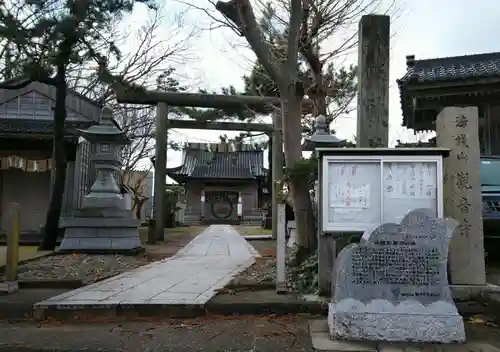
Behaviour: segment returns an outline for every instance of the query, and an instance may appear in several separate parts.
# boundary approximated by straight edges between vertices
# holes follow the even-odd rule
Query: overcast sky
[[[497,36],[500,31],[500,0],[476,0],[473,7],[467,0],[396,0],[403,10],[391,25],[390,82],[390,143],[394,144],[397,139],[407,140],[416,138],[411,131],[406,131],[400,126],[402,118],[398,91],[395,80],[405,74],[405,55],[414,54],[417,59],[451,56],[500,51],[500,42]],[[242,87],[242,76],[250,70],[253,58],[252,54],[243,47],[244,41],[227,30],[218,29],[210,31],[203,31],[198,39],[193,41],[192,49],[198,59],[178,69],[189,75],[194,91],[198,87],[210,89],[217,89],[223,86],[235,85],[238,89]],[[169,135],[179,141],[201,142],[218,141],[218,136],[224,131],[205,131],[175,130]],[[356,113],[349,118],[340,119],[333,124],[338,136],[342,138],[352,139],[356,132]],[[210,23],[209,17],[203,12],[190,10],[186,18],[186,28],[193,24],[206,28]],[[181,165],[181,153],[168,151],[168,167]],[[176,4],[171,0],[166,0],[167,17],[186,6]],[[193,0],[198,6],[211,7],[207,0]],[[355,52],[348,60],[355,63],[358,59]]]

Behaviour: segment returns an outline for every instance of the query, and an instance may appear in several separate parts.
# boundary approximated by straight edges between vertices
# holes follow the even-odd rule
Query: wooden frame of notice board
[[[387,222],[399,222],[408,211],[418,208],[434,208],[438,217],[443,217],[443,157],[449,155],[449,150],[441,148],[318,148],[319,168],[319,196],[318,203],[321,207],[318,223],[322,233],[344,233],[363,232]]]

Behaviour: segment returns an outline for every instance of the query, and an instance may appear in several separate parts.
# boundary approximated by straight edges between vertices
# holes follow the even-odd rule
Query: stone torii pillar
[[[156,135],[155,158],[154,200],[154,207],[155,227],[154,236],[148,237],[148,244],[154,244],[157,240],[164,241],[164,202],[166,177],[167,157],[167,129],[168,107],[165,103],[159,101],[156,111]]]

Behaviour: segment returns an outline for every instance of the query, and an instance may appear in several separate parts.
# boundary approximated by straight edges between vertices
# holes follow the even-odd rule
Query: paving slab
[[[203,305],[210,299],[236,275],[254,263],[258,253],[238,232],[228,225],[212,225],[196,237],[187,245],[172,257],[140,267],[132,271],[124,273],[103,281],[58,295],[35,304],[34,309],[39,313],[46,309],[75,309],[89,307],[108,307],[128,305],[183,305],[190,304]]]

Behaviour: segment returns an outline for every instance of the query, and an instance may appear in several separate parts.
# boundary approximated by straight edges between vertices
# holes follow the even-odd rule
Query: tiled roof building
[[[498,100],[500,91],[500,53],[486,53],[481,54],[418,60],[412,55],[406,56],[407,71],[403,78],[396,80],[399,88],[403,115],[403,126],[417,130],[434,130],[434,121],[441,108],[445,106],[468,105],[483,107],[482,101],[488,105],[490,101]]]
[[[267,173],[263,163],[263,151],[250,144],[215,143],[211,144],[189,143],[183,151],[182,164],[178,167],[167,169],[167,175],[185,187],[187,205],[185,217],[187,222],[222,223],[260,222],[261,216],[260,209],[263,204],[265,195],[264,186]]]
[[[263,166],[263,151],[256,149],[251,145],[247,144],[234,145],[228,144],[204,144],[190,143],[184,151],[182,163],[179,167],[168,170],[168,175],[173,178],[181,182],[186,178],[209,179],[253,180],[266,176],[266,171]]]

